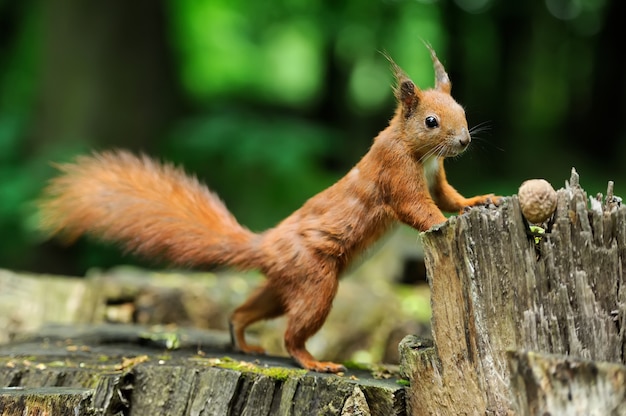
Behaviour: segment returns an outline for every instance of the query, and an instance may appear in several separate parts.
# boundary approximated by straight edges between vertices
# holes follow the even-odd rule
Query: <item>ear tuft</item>
[[[448,75],[445,70],[444,66],[439,60],[434,50],[430,44],[424,42],[427,48],[429,49],[433,63],[435,74],[435,89],[444,93],[450,94],[452,85]]]
[[[393,60],[386,52],[382,52],[383,56],[389,61],[395,78],[396,84],[394,88],[394,93],[398,101],[402,106],[404,116],[407,118],[413,113],[418,103],[420,90],[406,74]]]

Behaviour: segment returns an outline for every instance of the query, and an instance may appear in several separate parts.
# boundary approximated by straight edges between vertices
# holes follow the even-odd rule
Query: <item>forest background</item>
[[[587,191],[604,192],[607,180],[615,180],[617,195],[626,191],[626,56],[624,50],[626,3],[618,0],[384,0],[380,1],[230,0],[115,0],[96,2],[77,0],[0,0],[0,268],[83,275],[89,267],[108,267],[119,263],[154,264],[123,256],[115,249],[84,240],[69,248],[38,233],[35,201],[48,179],[56,173],[50,163],[70,160],[77,154],[121,146],[184,166],[218,193],[241,222],[255,231],[270,227],[347,172],[367,150],[376,134],[385,127],[393,112],[392,75],[381,51],[387,51],[421,88],[431,87],[434,79],[430,57],[422,41],[432,44],[452,79],[454,96],[466,109],[470,126],[480,126],[468,153],[446,163],[449,180],[464,194],[494,193],[511,196],[524,179],[544,177],[558,189],[575,165]]]

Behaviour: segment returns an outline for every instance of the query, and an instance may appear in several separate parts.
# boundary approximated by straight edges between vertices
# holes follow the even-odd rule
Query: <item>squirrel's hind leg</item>
[[[247,344],[245,340],[245,329],[250,325],[258,321],[277,317],[284,314],[285,310],[280,300],[267,282],[255,290],[244,303],[235,310],[231,316],[229,326],[232,346],[236,349],[246,353],[261,354],[265,352],[261,347]]]
[[[309,287],[303,289],[301,293],[294,294],[286,299],[287,319],[287,326],[285,334],[285,346],[288,352],[295,361],[304,368],[311,371],[334,373],[344,371],[345,367],[338,363],[317,361],[307,350],[305,344],[308,339],[318,331],[325,321],[331,308],[337,290],[338,282],[337,277],[333,275],[310,277],[305,280]]]

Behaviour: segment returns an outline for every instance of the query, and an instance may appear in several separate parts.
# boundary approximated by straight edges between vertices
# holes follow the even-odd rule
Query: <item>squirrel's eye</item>
[[[429,128],[434,128],[439,127],[439,123],[436,117],[432,116],[428,116],[425,120],[425,125]]]

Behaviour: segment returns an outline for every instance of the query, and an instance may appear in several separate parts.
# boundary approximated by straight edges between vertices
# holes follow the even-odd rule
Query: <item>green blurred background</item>
[[[604,192],[607,180],[615,180],[617,195],[626,188],[626,166],[621,163],[626,150],[626,61],[624,50],[626,3],[618,0],[546,0],[542,1],[456,0],[309,1],[301,0],[107,0],[0,0],[0,267],[54,273],[83,274],[88,267],[137,262],[114,248],[83,241],[70,247],[43,238],[36,230],[37,217],[33,202],[54,170],[49,162],[70,160],[75,154],[121,146],[183,165],[218,192],[242,223],[257,231],[271,226],[344,174],[367,150],[373,138],[393,114],[392,77],[382,51],[387,51],[421,87],[432,87],[433,69],[422,39],[434,45],[452,80],[454,97],[466,107],[469,124],[485,126],[463,157],[447,162],[448,179],[464,194],[488,193],[513,194],[524,179],[543,176],[559,188],[575,165],[584,187],[590,192]]]

